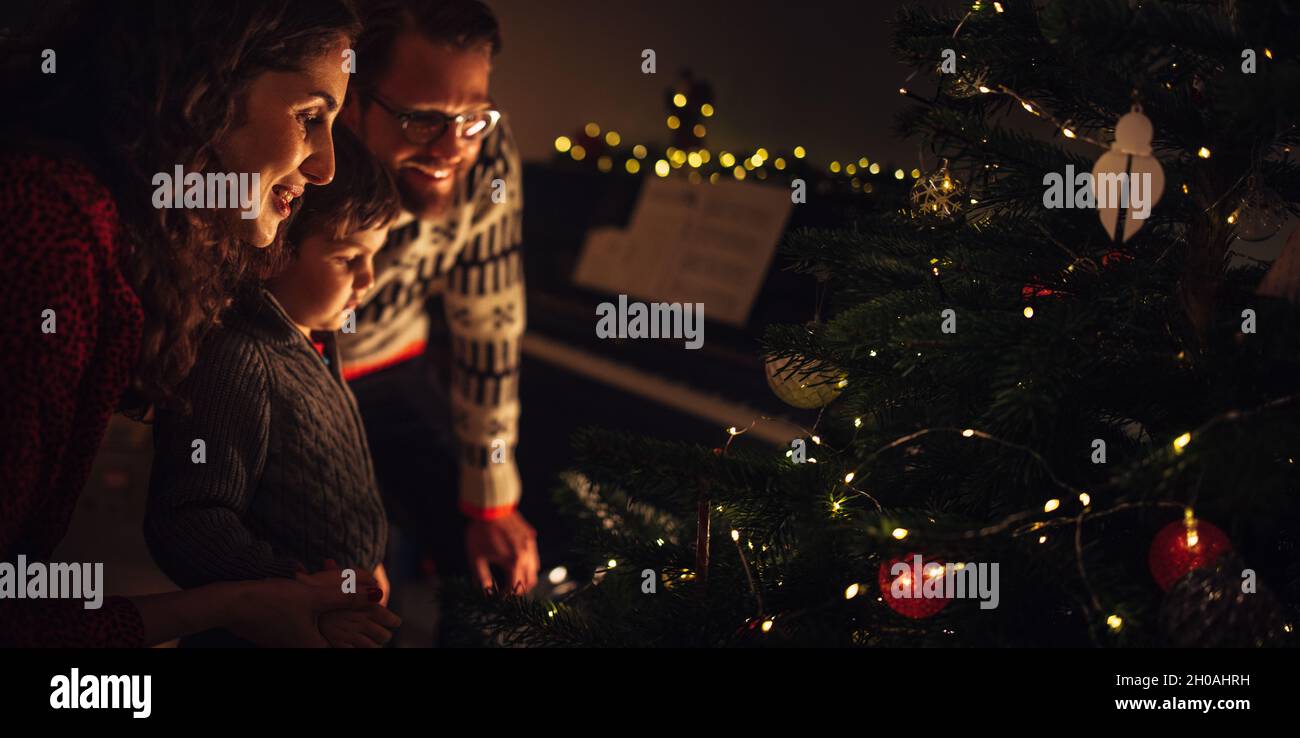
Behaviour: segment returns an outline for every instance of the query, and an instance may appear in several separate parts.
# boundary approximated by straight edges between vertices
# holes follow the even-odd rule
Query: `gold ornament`
[[[923,176],[913,185],[910,195],[912,217],[945,220],[950,219],[961,211],[965,196],[960,182],[951,174],[946,158],[938,169]]]
[[[768,356],[765,362],[767,381],[774,393],[783,401],[797,408],[807,409],[823,407],[835,399],[842,391],[847,382],[846,376],[843,372],[833,371],[815,371],[803,365],[804,357],[782,358]]]

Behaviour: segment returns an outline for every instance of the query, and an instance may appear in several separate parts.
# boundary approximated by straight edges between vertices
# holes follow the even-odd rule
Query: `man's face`
[[[464,178],[477,159],[482,139],[466,141],[457,137],[454,122],[436,139],[421,146],[407,140],[397,119],[373,100],[361,99],[359,88],[349,98],[342,117],[380,161],[384,163],[396,180],[404,208],[419,218],[427,218],[443,213],[453,200],[458,182]],[[414,112],[437,111],[451,116],[482,110],[491,106],[489,95],[490,51],[486,46],[465,50],[433,42],[416,32],[405,32],[396,37],[388,71],[376,84],[373,93],[397,110]]]

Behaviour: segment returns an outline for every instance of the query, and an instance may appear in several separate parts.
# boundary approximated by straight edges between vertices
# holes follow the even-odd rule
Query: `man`
[[[471,572],[485,588],[493,585],[490,563],[504,571],[506,588],[525,592],[536,583],[539,565],[535,532],[517,510],[522,487],[514,456],[517,432],[520,343],[526,319],[522,265],[522,174],[513,138],[488,94],[491,63],[501,44],[495,15],[479,0],[385,0],[363,4],[365,29],[355,46],[356,69],[341,118],[395,177],[405,209],[375,260],[376,282],[366,301],[357,307],[355,333],[339,336],[345,373],[358,399],[385,500],[398,533],[416,541],[419,555],[432,553],[440,571]],[[445,320],[446,342],[430,338]],[[438,370],[450,364],[450,380]]]

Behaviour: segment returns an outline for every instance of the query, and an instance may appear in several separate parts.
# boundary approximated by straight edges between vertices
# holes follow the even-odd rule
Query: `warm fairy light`
[[[708,103],[705,103],[700,107],[701,113],[704,117],[711,117],[714,113],[714,109],[712,105]]]
[[[560,136],[555,139],[555,148],[557,152],[562,153],[568,152],[573,144],[567,136]]]
[[[749,161],[754,167],[758,167],[763,165],[764,159],[756,152],[752,157],[750,157]]]
[[[841,166],[840,162],[836,161],[832,161],[829,166],[829,170],[833,173],[837,173],[841,171]]]
[[[991,89],[981,84],[977,89],[981,94],[987,94],[991,92]]]
[[[600,156],[597,162],[599,171],[604,172],[609,172],[612,168],[612,159],[607,156]]]
[[[819,445],[821,444],[821,440],[819,436],[817,435],[813,435],[812,434],[811,439],[814,443]]]
[[[844,596],[846,600],[851,600],[859,594],[860,590],[860,585],[857,583],[853,583],[846,588],[844,592]]]
[[[845,167],[845,173],[849,175],[853,175],[857,173],[857,168],[856,164],[852,163],[848,163]]]
[[[746,177],[746,173],[744,168],[740,166],[736,166],[733,170],[733,175],[735,179],[743,181]]]
[[[850,472],[846,474],[844,480],[845,484],[851,483],[855,476],[855,472]]]
[[[703,162],[702,158],[698,152],[691,152],[687,157],[689,165],[693,168],[698,168]]]
[[[703,138],[707,135],[707,131],[706,127],[702,124],[697,123],[693,127],[692,131],[694,135],[698,138]]]
[[[656,544],[660,546],[663,546],[665,542],[663,538],[657,538],[656,540]]]
[[[877,356],[877,352],[873,349],[869,351],[869,357],[873,357]]]
[[[728,152],[723,152],[719,157],[719,163],[724,167],[730,167],[734,165],[735,161],[735,156]]]
[[[570,156],[576,161],[580,161],[584,159],[586,154],[586,151],[584,147],[580,145],[575,145],[570,150]]]
[[[710,152],[706,149],[700,149],[698,152],[700,156],[703,163],[708,163],[710,160]]]
[[[680,126],[680,120],[676,115],[671,115],[667,117],[666,123],[668,128],[674,130],[678,129]]]
[[[872,163],[868,169],[870,173],[874,175],[879,173],[881,168],[879,163]]]
[[[638,144],[633,147],[633,155],[638,159],[644,159],[647,155],[647,150],[645,146],[640,144]]]
[[[687,103],[687,99],[685,95],[681,93],[676,93],[673,98],[673,102],[676,107],[680,108],[684,107]]]
[[[1026,306],[1022,312],[1025,318],[1032,318],[1034,314],[1034,309],[1030,306]]]
[[[854,420],[854,424],[855,428],[860,428],[862,423],[862,421],[861,417],[856,417]]]
[[[802,146],[796,146],[793,150],[793,156],[798,159],[803,159],[806,154],[805,148]]]
[[[1073,139],[1076,138],[1076,134],[1068,127],[1064,127],[1062,130],[1065,137]]]
[[[936,267],[932,267],[932,273],[935,277],[939,275],[939,269]]]
[[[1196,546],[1199,541],[1195,516],[1191,506],[1184,509],[1184,523],[1186,530],[1186,539],[1188,548]]]
[[[907,95],[907,91],[906,88],[900,87],[898,91],[901,94]]]
[[[1091,499],[1088,493],[1085,492],[1080,494],[1078,498],[1082,505],[1086,507],[1090,505]]]
[[[600,127],[595,122],[590,122],[583,128],[586,135],[592,138],[594,138],[600,135]]]
[[[727,429],[727,432],[731,435],[737,435],[740,431],[734,426],[732,426]]]
[[[1038,542],[1040,544],[1044,544],[1047,540],[1047,536],[1044,535],[1039,537]]]
[[[610,130],[605,135],[605,143],[611,147],[618,146],[621,141],[621,136],[615,131]]]
[[[892,531],[892,535],[895,539],[899,540],[903,540],[908,536],[909,532],[907,529],[899,527],[901,528],[896,528]]]
[[[640,168],[639,162],[635,159],[628,159],[625,163],[625,168],[628,173],[635,174],[639,172]]]
[[[1119,615],[1111,614],[1106,621],[1107,625],[1113,630],[1117,631],[1122,627],[1123,621]]]
[[[1022,101],[1021,104],[1024,109],[1033,114],[1037,115],[1037,113],[1031,104],[1027,102]]]
[[[869,160],[865,157],[859,158],[858,164],[859,168],[863,169],[867,169],[869,165]]]
[[[731,537],[733,541],[739,541],[740,535],[738,530],[733,529],[730,533]]]
[[[920,169],[915,168],[911,170],[910,174],[913,179],[918,179],[921,175]]]
[[[1185,448],[1189,443],[1191,439],[1191,434],[1188,432],[1177,437],[1173,442],[1173,448],[1176,453],[1182,453]]]
[[[670,171],[670,165],[665,159],[659,159],[655,164],[654,168],[657,175],[661,177],[667,177]]]
[[[761,147],[756,150],[755,155],[759,158],[760,162],[764,161],[769,158],[769,151],[765,148]]]
[[[1198,151],[1197,154],[1200,158],[1205,159],[1209,159],[1211,156],[1211,151],[1206,147],[1202,146]]]
[[[1270,48],[1265,48],[1264,51],[1265,56],[1269,59],[1273,59],[1273,55]]]
[[[904,179],[905,175],[904,171],[901,169],[896,169],[894,173],[894,178],[900,180]]]
[[[766,633],[770,631],[773,626],[773,622],[771,619],[767,619],[762,623],[761,628],[762,632]]]
[[[968,438],[973,437],[976,432],[972,429],[968,428],[962,431],[962,436]]]
[[[548,572],[547,579],[552,584],[561,584],[568,576],[567,568],[563,566],[557,566]]]
[[[838,500],[832,500],[832,512],[839,512],[842,503]]]
[[[1056,498],[1052,498],[1047,501],[1044,506],[1044,511],[1049,513],[1059,508],[1060,504],[1060,500]]]
[[[1189,193],[1189,186],[1187,183],[1183,183],[1181,187],[1182,191],[1185,195]]]
[[[607,565],[610,569],[614,568],[618,565],[616,560],[612,558],[608,560]]]
[[[997,13],[1003,13],[1004,11],[1003,7],[1001,3],[994,1],[993,5]]]
[[[773,161],[774,167],[778,170],[784,170],[786,165],[785,161],[782,157],[778,157]]]
[[[836,384],[837,389],[842,389],[846,387],[848,383],[847,379],[840,379]]]

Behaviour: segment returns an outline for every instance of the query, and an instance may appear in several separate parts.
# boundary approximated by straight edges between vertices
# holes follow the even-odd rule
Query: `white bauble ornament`
[[[847,381],[842,373],[823,371],[811,371],[807,367],[799,368],[802,364],[802,357],[780,358],[768,356],[764,362],[768,384],[776,395],[785,402],[795,407],[806,409],[823,407],[835,399],[841,392]]]
[[[1136,104],[1131,111],[1120,118],[1115,127],[1115,140],[1110,149],[1097,160],[1092,172],[1098,214],[1103,226],[1113,241],[1117,238],[1117,231],[1122,227],[1122,241],[1127,241],[1140,229],[1163,193],[1165,180],[1162,167],[1152,152],[1153,125]],[[1122,202],[1111,201],[1103,183],[1116,175],[1124,175],[1120,181],[1126,180],[1138,189]],[[1141,198],[1141,208],[1132,208],[1134,194]],[[1121,226],[1120,211],[1125,215]]]

